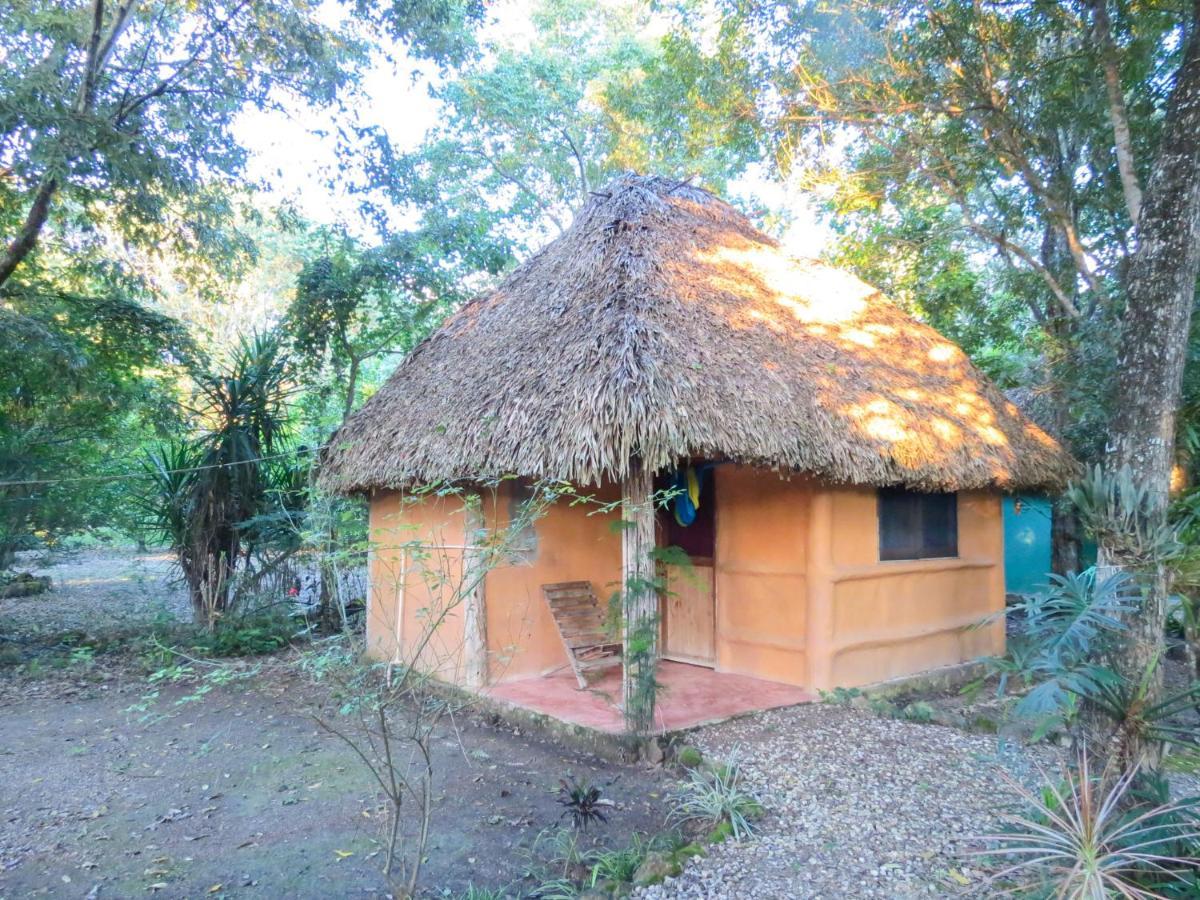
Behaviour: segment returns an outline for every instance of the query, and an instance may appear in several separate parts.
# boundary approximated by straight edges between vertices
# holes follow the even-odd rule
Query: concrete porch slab
[[[717,672],[708,668],[664,660],[659,664],[658,681],[663,686],[657,700],[656,729],[659,733],[681,730],[755,711],[812,702],[817,697],[803,688],[747,676]],[[611,734],[623,732],[623,718],[618,706],[621,690],[619,669],[610,669],[586,690],[579,690],[573,673],[569,670],[502,683],[488,688],[483,693],[492,699],[550,716],[565,722]]]

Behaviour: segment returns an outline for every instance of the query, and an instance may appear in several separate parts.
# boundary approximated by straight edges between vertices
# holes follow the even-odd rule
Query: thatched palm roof
[[[729,459],[812,474],[839,482],[870,485],[903,484],[923,489],[1054,488],[1067,478],[1072,464],[1055,442],[1018,412],[957,347],[851,274],[816,261],[790,257],[735,209],[704,190],[661,178],[623,176],[592,196],[566,232],[514,271],[495,291],[470,303],[412,352],[375,396],[341,428],[323,459],[323,483],[348,492],[428,481],[519,475],[593,484],[623,475],[632,453],[657,470],[689,457]]]

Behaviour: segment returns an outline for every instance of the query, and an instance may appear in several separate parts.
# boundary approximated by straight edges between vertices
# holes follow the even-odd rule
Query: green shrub
[[[261,655],[277,651],[288,645],[296,632],[296,626],[284,617],[262,616],[219,625],[211,632],[204,630],[194,632],[186,642],[189,649],[194,655],[217,658]]]
[[[900,714],[903,719],[910,721],[922,723],[930,723],[934,721],[935,715],[935,710],[930,704],[924,701],[916,701],[905,706],[901,709]]]
[[[676,755],[676,760],[680,766],[691,769],[699,767],[703,762],[703,756],[700,750],[693,746],[685,745],[679,749]]]
[[[829,691],[823,690],[819,691],[819,696],[822,703],[840,706],[850,706],[853,700],[864,695],[860,688],[847,688],[838,686]]]

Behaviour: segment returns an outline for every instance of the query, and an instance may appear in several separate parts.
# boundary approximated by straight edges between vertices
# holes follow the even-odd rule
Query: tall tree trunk
[[[638,457],[629,461],[629,472],[622,482],[623,632],[623,709],[627,732],[646,735],[653,728],[658,648],[658,598],[654,556],[655,538],[652,473],[645,468]]]
[[[1200,0],[1195,0],[1190,36],[1169,102],[1160,145],[1147,185],[1135,234],[1136,248],[1129,270],[1126,309],[1118,365],[1114,415],[1109,435],[1108,464],[1113,469],[1128,466],[1134,478],[1150,490],[1158,510],[1165,509],[1174,457],[1175,430],[1200,258]],[[1146,593],[1143,607],[1133,624],[1119,663],[1125,674],[1139,677],[1162,650],[1165,621],[1165,579],[1159,573]],[[1123,561],[1101,547],[1107,561],[1120,565]]]

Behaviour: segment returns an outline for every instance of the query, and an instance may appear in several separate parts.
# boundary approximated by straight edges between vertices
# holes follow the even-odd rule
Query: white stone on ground
[[[748,784],[760,793],[768,810],[753,840],[740,844],[729,841],[689,863],[680,876],[635,894],[643,898],[890,898],[944,896],[979,887],[983,877],[969,854],[980,845],[972,838],[996,832],[999,813],[1017,799],[1000,774],[1002,768],[1024,779],[1031,773],[1027,751],[995,736],[971,734],[944,727],[880,718],[864,711],[823,704],[765,712],[700,730],[693,740],[708,757],[725,758],[736,749]]]

